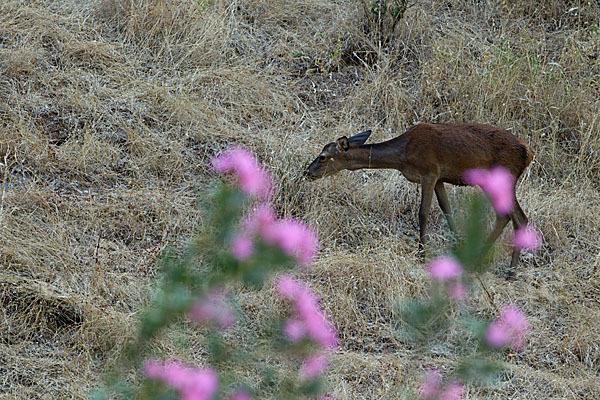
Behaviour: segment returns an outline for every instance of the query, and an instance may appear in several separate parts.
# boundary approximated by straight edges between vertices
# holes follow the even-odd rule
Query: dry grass
[[[425,354],[399,339],[390,325],[394,300],[423,294],[427,286],[422,263],[415,257],[417,189],[392,171],[346,173],[310,184],[300,180],[302,170],[325,142],[372,127],[374,141],[392,138],[417,121],[477,121],[506,127],[532,144],[537,156],[519,187],[520,202],[545,239],[542,252],[524,258],[515,283],[490,273],[483,277],[496,303],[513,302],[524,308],[534,323],[530,347],[523,355],[503,355],[509,369],[496,387],[469,389],[468,398],[600,399],[600,176],[600,11],[595,2],[562,0],[482,2],[466,0],[451,2],[420,1],[411,3],[388,46],[381,46],[367,29],[361,2],[310,0],[167,1],[163,0],[43,1],[4,0],[0,6],[0,216],[0,306],[0,398],[85,398],[135,327],[135,317],[145,303],[156,273],[156,261],[165,246],[181,246],[203,221],[194,203],[210,179],[205,161],[218,150],[234,143],[250,147],[273,171],[280,185],[275,201],[280,213],[308,220],[318,228],[323,246],[315,270],[303,274],[317,290],[340,332],[343,344],[331,371],[332,393],[339,398],[401,398],[405,387],[415,386],[424,366],[447,366],[458,356],[450,347],[438,347]],[[257,293],[240,293],[240,302],[252,322],[235,333],[242,342],[251,329],[260,329],[264,311],[276,302],[271,288]],[[444,220],[434,211],[432,253],[440,253],[448,242]],[[480,315],[491,316],[495,308],[477,288],[468,307]],[[451,190],[451,201],[458,211],[467,189]],[[204,351],[198,345],[187,358],[201,362]],[[162,351],[177,352],[166,340]]]

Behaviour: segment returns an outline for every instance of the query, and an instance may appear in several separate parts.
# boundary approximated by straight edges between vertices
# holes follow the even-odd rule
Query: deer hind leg
[[[528,219],[519,204],[515,196],[515,206],[513,211],[510,215],[513,225],[514,232],[521,227],[528,224]],[[510,267],[512,276],[518,264],[520,256],[521,250],[513,246],[513,249]]]
[[[419,212],[419,219],[420,237],[419,250],[422,250],[426,242],[426,232],[428,216],[431,206],[433,194],[437,179],[431,176],[425,176],[421,179],[422,195],[421,202]]]
[[[496,222],[495,226],[490,234],[488,238],[488,243],[490,247],[498,238],[501,234],[508,223],[508,222],[512,220],[514,225],[515,218],[513,218],[512,214],[506,215],[496,214]],[[513,249],[513,252],[510,271],[509,269],[507,276],[510,279],[514,274],[514,268],[512,267],[515,257],[518,261],[519,254],[515,254],[515,249]]]
[[[488,238],[488,242],[490,245],[494,243],[501,234],[508,223],[511,219],[511,217],[507,215],[506,216],[504,215],[496,214],[496,221],[494,229],[493,229]]]
[[[456,234],[456,227],[452,216],[450,207],[446,191],[443,182],[437,181],[435,185],[435,191],[438,202],[441,209],[446,218],[449,227],[452,232]]]

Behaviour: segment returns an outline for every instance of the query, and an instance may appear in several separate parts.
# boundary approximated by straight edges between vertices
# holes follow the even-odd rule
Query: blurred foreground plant
[[[465,383],[491,383],[503,369],[503,364],[498,359],[497,353],[507,348],[517,352],[525,351],[530,325],[524,313],[516,305],[506,304],[499,311],[499,315],[494,321],[487,321],[465,312],[458,314],[451,312],[458,304],[467,301],[471,286],[478,281],[483,285],[479,275],[489,269],[493,261],[492,248],[485,236],[485,201],[482,196],[472,199],[462,233],[463,239],[454,245],[449,255],[435,259],[428,265],[428,275],[432,283],[428,298],[417,301],[403,301],[398,308],[400,331],[405,340],[429,348],[448,338],[448,332],[452,329],[459,331],[454,347],[460,349],[465,355],[445,379],[439,369],[427,369],[417,395],[424,400],[461,400],[465,394]],[[504,168],[496,167],[489,170],[469,170],[465,175],[465,181],[470,184],[480,186],[489,198],[496,212],[503,215],[511,213],[514,206],[514,177]],[[513,244],[522,249],[533,250],[539,247],[541,240],[537,231],[526,224],[516,231],[513,238]]]
[[[214,158],[211,165],[216,173],[232,175],[233,182],[218,184],[208,207],[208,220],[202,233],[189,244],[180,256],[168,251],[162,259],[160,284],[151,306],[142,314],[137,336],[129,341],[122,355],[106,378],[104,386],[93,393],[92,398],[104,399],[115,395],[120,398],[168,399],[200,400],[218,398],[244,400],[255,396],[291,399],[317,396],[324,391],[323,374],[329,366],[329,353],[338,346],[337,333],[320,306],[316,295],[306,284],[286,275],[280,276],[276,284],[277,292],[294,306],[291,316],[285,321],[272,317],[270,332],[257,333],[253,340],[243,345],[227,340],[225,331],[235,326],[238,320],[227,290],[236,285],[260,289],[275,272],[291,270],[298,264],[308,269],[315,256],[319,245],[316,233],[301,222],[293,219],[278,219],[269,203],[274,188],[270,175],[247,150],[235,148]],[[176,360],[162,360],[152,354],[152,347],[169,326],[190,320],[206,328],[208,366],[197,368]],[[261,201],[250,216],[240,223],[240,219],[250,204]],[[287,356],[294,359],[299,368],[281,368]],[[137,371],[137,378],[132,378],[132,371]],[[253,373],[254,379],[251,385],[249,376]]]

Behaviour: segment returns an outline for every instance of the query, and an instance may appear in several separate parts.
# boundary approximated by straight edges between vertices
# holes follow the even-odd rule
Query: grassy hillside
[[[582,0],[412,1],[393,29],[390,19],[379,23],[360,0],[197,0],[3,0],[0,5],[0,289],[0,398],[85,398],[135,328],[136,316],[147,300],[156,275],[156,260],[167,246],[180,247],[204,221],[195,203],[211,178],[206,163],[212,155],[232,144],[247,146],[272,170],[279,184],[275,202],[279,213],[309,221],[319,232],[322,247],[315,269],[300,275],[314,286],[339,330],[342,344],[331,369],[331,393],[339,399],[398,398],[403,386],[416,386],[424,367],[447,367],[457,355],[451,347],[438,347],[427,355],[399,339],[390,325],[394,300],[424,294],[427,284],[422,262],[416,255],[418,188],[393,171],[346,172],[312,183],[301,180],[302,171],[326,142],[372,128],[371,142],[392,138],[416,122],[474,121],[505,127],[532,145],[537,154],[517,189],[521,205],[545,237],[541,252],[523,257],[514,282],[490,272],[482,277],[497,306],[512,301],[528,313],[534,330],[526,353],[503,355],[509,369],[496,387],[468,389],[468,399],[600,399],[600,61],[600,5]],[[240,303],[252,320],[235,333],[242,342],[249,331],[260,330],[264,311],[275,302],[272,287],[258,293],[240,292]],[[450,239],[438,209],[432,211],[431,257],[442,252]],[[495,308],[479,288],[466,307],[491,318]],[[458,213],[469,189],[450,189],[451,204]],[[160,346],[166,354],[174,354],[178,333],[172,331]],[[198,346],[184,358],[201,365],[204,351]],[[498,269],[509,262],[508,250],[498,261]]]

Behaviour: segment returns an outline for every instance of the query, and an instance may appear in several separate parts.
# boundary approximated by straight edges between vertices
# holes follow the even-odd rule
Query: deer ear
[[[349,138],[349,144],[352,145],[359,146],[364,144],[367,140],[371,134],[372,132],[371,130],[367,130],[367,131],[360,133]]]
[[[345,135],[337,140],[337,148],[339,152],[343,152],[349,149],[349,140]]]

